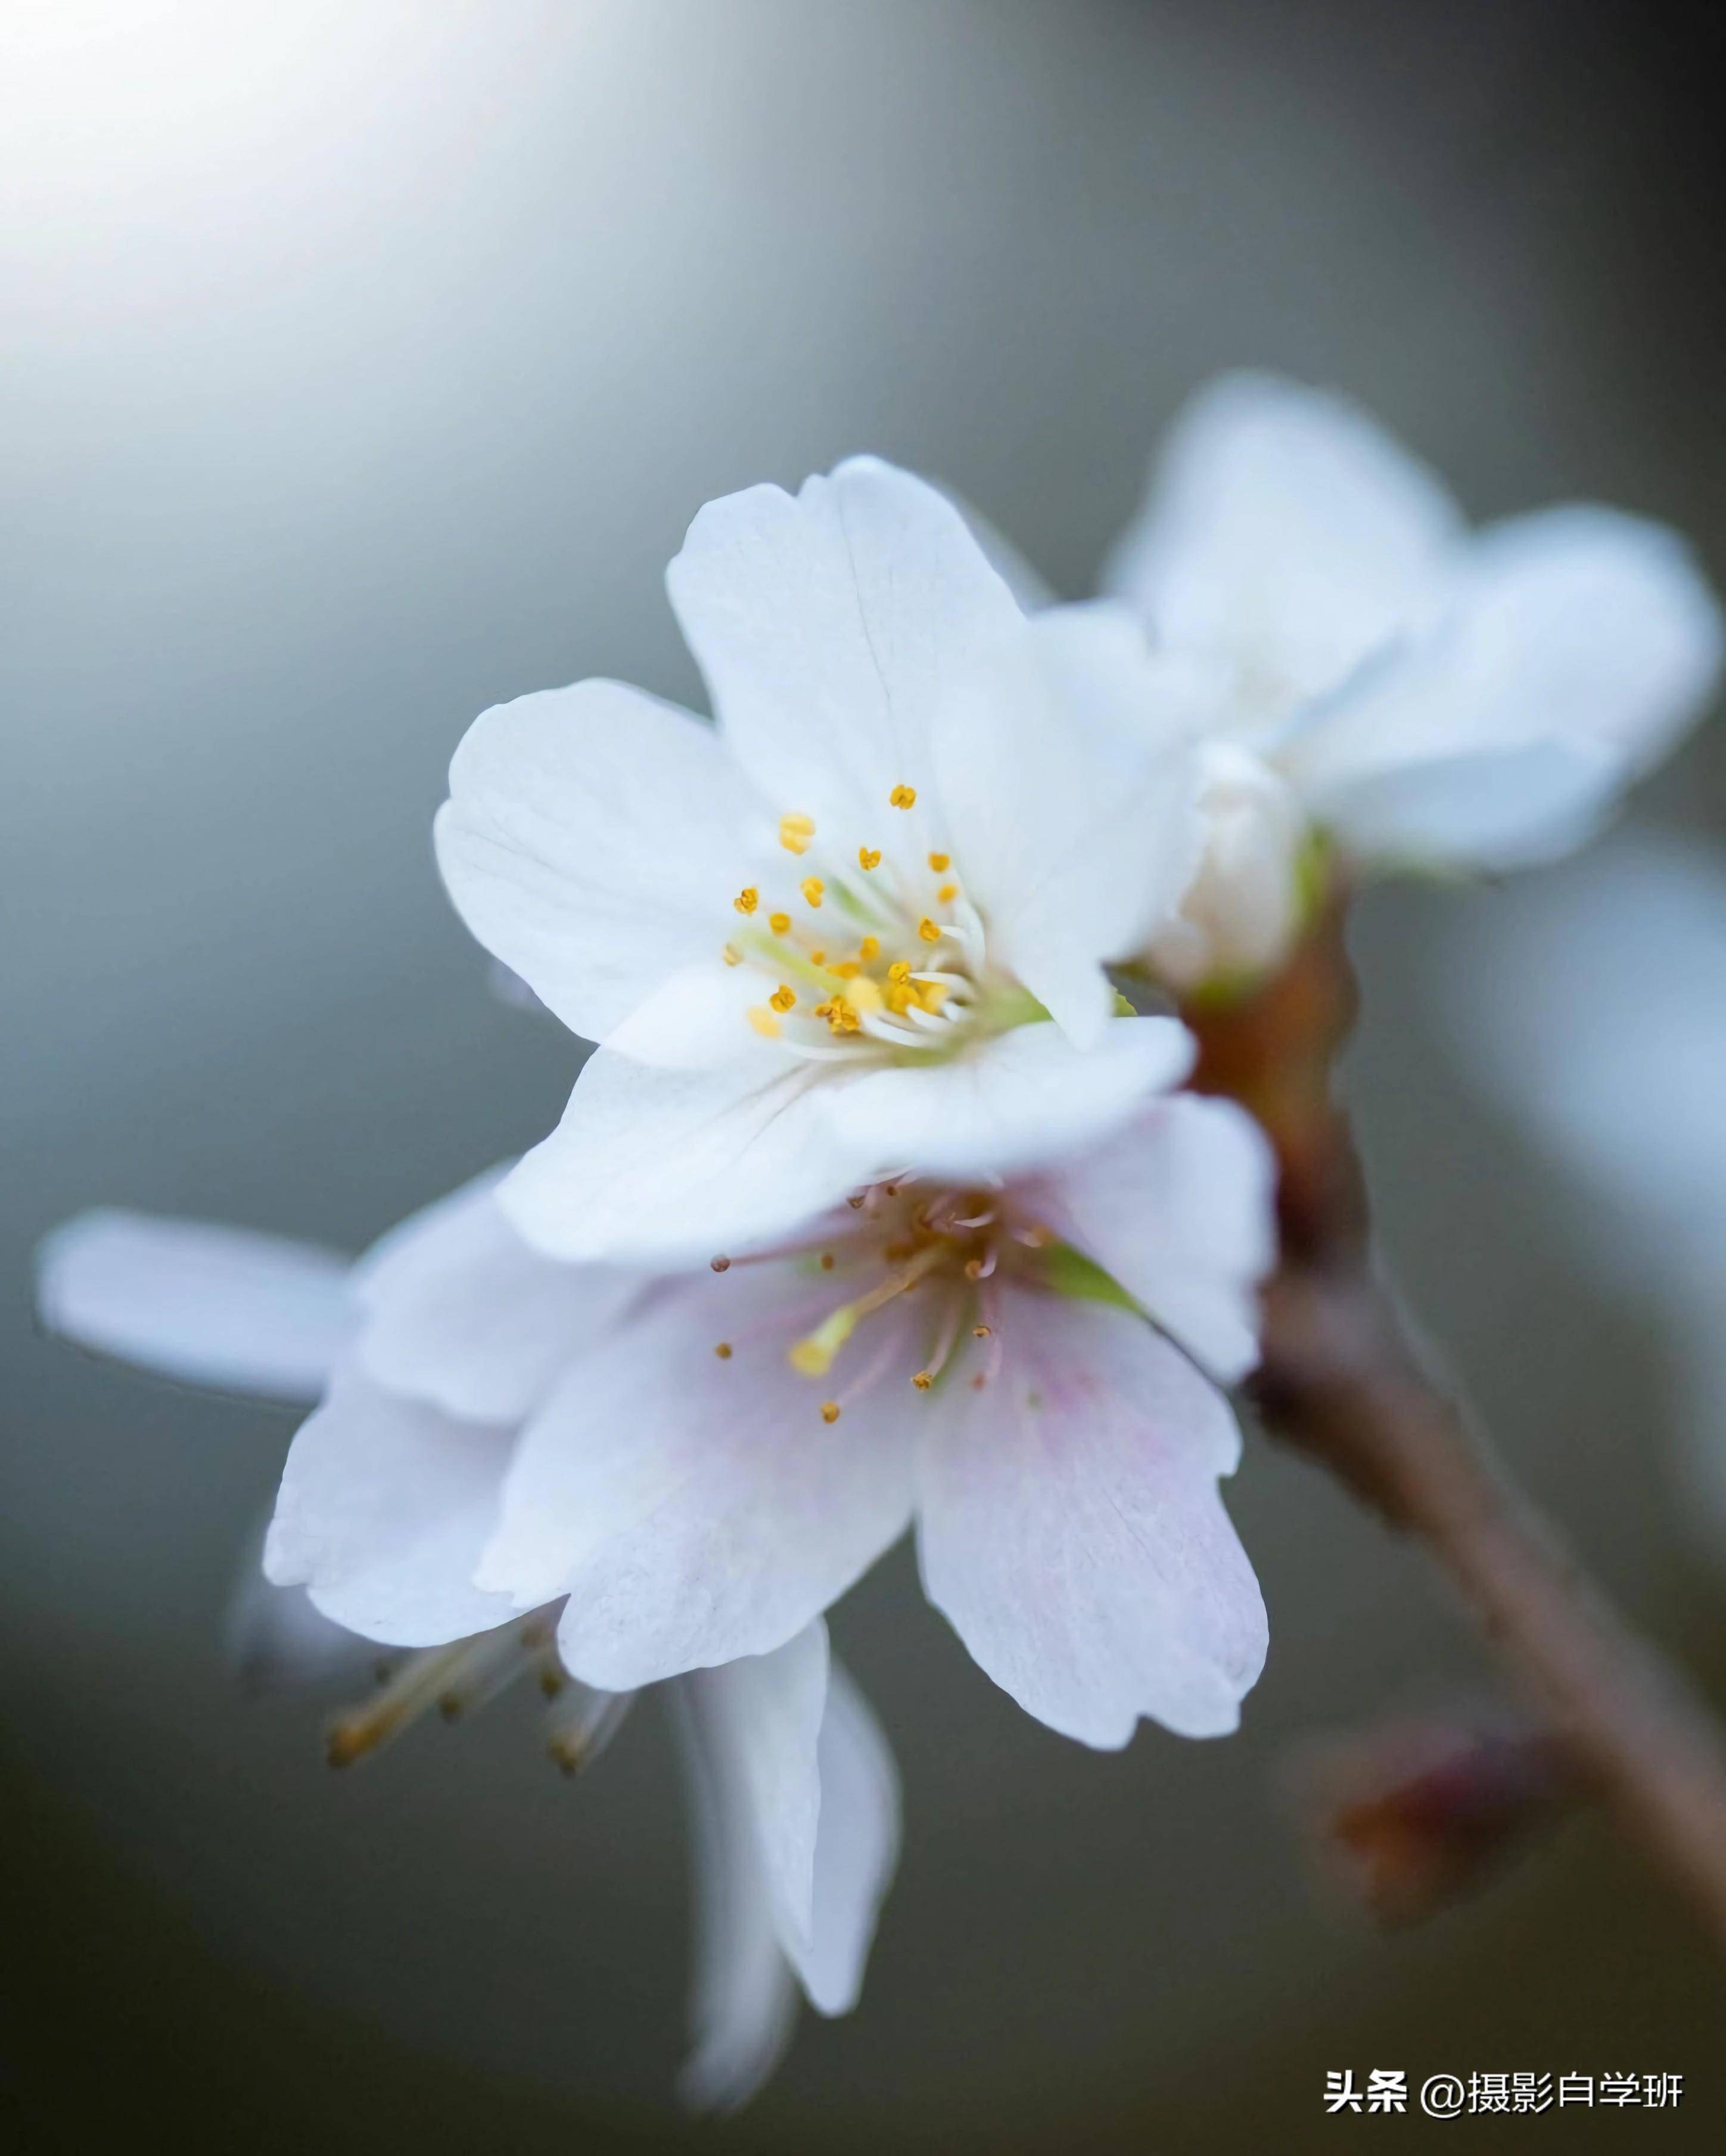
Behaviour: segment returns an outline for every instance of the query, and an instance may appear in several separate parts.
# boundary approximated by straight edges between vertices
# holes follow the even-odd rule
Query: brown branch
[[[1254,997],[1191,1016],[1202,1043],[1199,1083],[1245,1101],[1268,1129],[1280,1160],[1281,1265],[1267,1292],[1263,1362],[1252,1389],[1268,1432],[1323,1466],[1394,1530],[1418,1538],[1450,1578],[1587,1783],[1726,1942],[1726,1742],[1704,1701],[1616,1612],[1488,1451],[1464,1412],[1421,1365],[1372,1261],[1359,1156],[1329,1091],[1331,1060],[1354,1015],[1353,983],[1341,940],[1342,895],[1283,974]]]

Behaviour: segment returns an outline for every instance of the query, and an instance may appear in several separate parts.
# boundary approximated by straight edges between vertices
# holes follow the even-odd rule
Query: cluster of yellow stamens
[[[781,905],[765,916],[773,944],[744,938],[725,944],[722,956],[729,966],[750,960],[785,976],[765,1001],[747,1009],[748,1023],[764,1039],[781,1039],[785,1019],[801,1008],[825,1024],[830,1038],[843,1039],[870,1031],[907,1048],[934,1046],[928,1021],[956,1015],[955,988],[966,1001],[965,978],[935,961],[933,947],[964,932],[937,918],[934,907],[950,908],[961,895],[956,880],[943,880],[934,889],[932,911],[908,918],[906,880],[894,871],[880,880],[892,890],[878,895],[848,881],[845,873],[830,868],[836,888],[819,874],[802,878],[797,888],[804,906],[816,912],[832,897],[837,910],[875,921],[883,932],[914,937],[923,956],[883,958],[882,932],[862,933],[853,955],[829,957],[827,949],[803,944],[792,910]],[[795,857],[807,854],[817,836],[814,818],[792,810],[779,818],[778,843]],[[751,884],[735,895],[733,906],[745,920],[758,915],[762,904],[761,889]],[[864,844],[856,849],[858,868],[867,875],[881,867],[884,850]],[[918,799],[915,788],[901,783],[890,788],[889,805],[909,811]],[[926,857],[930,874],[944,878],[951,865],[950,855],[931,851]],[[807,1036],[792,1035],[791,1044],[809,1052]]]
[[[873,1355],[865,1355],[847,1387],[818,1405],[823,1422],[836,1423],[847,1404],[878,1383],[899,1349],[917,1353],[914,1364],[902,1377],[919,1395],[931,1394],[957,1359],[969,1362],[968,1383],[985,1387],[1000,1367],[997,1296],[1001,1277],[1032,1277],[1050,1237],[1037,1223],[1015,1219],[995,1190],[946,1191],[930,1199],[896,1182],[855,1193],[850,1204],[864,1217],[825,1247],[807,1244],[759,1254],[739,1263],[816,1262],[823,1275],[842,1266],[852,1291],[786,1348],[776,1348],[801,1376],[825,1380],[867,1322],[905,1311],[904,1297],[916,1294],[917,1317],[899,1317]],[[733,1359],[733,1342],[721,1341],[714,1351],[722,1362]],[[715,1271],[730,1271],[734,1260],[722,1256],[711,1260]]]

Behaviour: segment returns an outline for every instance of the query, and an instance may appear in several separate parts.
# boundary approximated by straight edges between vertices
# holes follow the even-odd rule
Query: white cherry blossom
[[[502,1199],[525,1235],[553,1256],[660,1262],[770,1237],[895,1169],[968,1178],[1076,1149],[1119,1124],[1167,1073],[1168,1038],[1119,1010],[1105,969],[1172,919],[1199,857],[1194,737],[1211,716],[1196,669],[1154,655],[1128,610],[1103,603],[1026,616],[953,506],[924,483],[875,459],[855,459],[791,495],[764,485],[708,505],[668,572],[673,606],[712,693],[715,724],[605,680],[526,696],[482,715],[456,752],[436,840],[448,889],[474,933],[576,1034],[597,1043],[558,1130],[518,1166]]]
[[[1324,834],[1354,865],[1493,871],[1555,858],[1590,835],[1625,788],[1666,753],[1713,696],[1723,654],[1721,612],[1690,551],[1668,528],[1603,507],[1566,504],[1472,531],[1437,476],[1342,399],[1268,377],[1235,374],[1204,390],[1175,423],[1140,516],[1114,554],[1108,588],[1138,611],[1161,648],[1214,668],[1230,713],[1205,749],[1207,855],[1178,927],[1150,939],[1151,959],[1177,986],[1256,969],[1276,958],[1300,920],[1302,871],[1311,834]]]
[[[1124,1130],[1083,1156],[1017,1178],[873,1185],[809,1223],[791,1246],[655,1278],[544,1258],[517,1236],[485,1179],[408,1222],[360,1265],[351,1290],[361,1318],[320,1406],[294,1440],[266,1548],[267,1571],[347,1628],[392,1645],[428,1645],[483,1630],[562,1599],[558,1650],[572,1675],[609,1693],[779,1649],[807,1627],[916,1519],[924,1586],[989,1675],[1050,1726],[1099,1747],[1125,1743],[1142,1715],[1196,1737],[1230,1730],[1264,1655],[1264,1609],[1216,1486],[1237,1465],[1240,1435],[1224,1391],[1255,1360],[1256,1282],[1271,1261],[1268,1150],[1249,1119],[1231,1105],[1179,1095],[1154,1101]],[[44,1309],[89,1341],[124,1331],[78,1290],[77,1271],[100,1270],[74,1231],[45,1276]]]
[[[375,1660],[377,1643],[416,1648],[381,1692],[332,1726],[332,1759],[369,1751],[421,1711],[487,1693],[545,1651],[547,1612],[524,1622],[508,1598],[478,1594],[469,1578],[510,1450],[509,1419],[545,1382],[548,1332],[572,1353],[617,1311],[615,1286],[532,1259],[483,1194],[467,1194],[413,1222],[354,1272],[325,1251],[240,1230],[104,1211],[80,1216],[50,1236],[38,1258],[38,1304],[47,1324],[74,1341],[176,1378],[279,1399],[325,1396],[300,1439],[289,1482],[326,1476],[331,1510],[320,1557],[303,1569],[314,1588],[269,1584],[254,1568],[238,1594],[231,1627],[236,1661],[252,1682],[310,1681]],[[681,1675],[664,1687],[689,1784],[696,1858],[696,1954],[683,2093],[698,2108],[735,2108],[771,2072],[791,2033],[797,1987],[827,2015],[855,2005],[880,1902],[897,1861],[899,1806],[896,1771],[883,1736],[815,1619],[767,1653]],[[631,1698],[556,1672],[551,1750],[567,1770],[597,1755]],[[405,1303],[415,1327],[465,1327],[453,1348],[400,1392]],[[296,1573],[294,1527],[277,1522],[269,1563],[278,1578]],[[454,1293],[465,1267],[485,1276],[490,1294],[473,1306]]]

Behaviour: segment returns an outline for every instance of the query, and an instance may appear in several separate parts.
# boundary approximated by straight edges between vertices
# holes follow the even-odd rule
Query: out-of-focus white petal
[[[1046,1022],[1021,1026],[944,1061],[878,1070],[824,1096],[823,1105],[859,1182],[871,1174],[904,1170],[960,1177],[1006,1175],[1067,1157],[1122,1127],[1150,1094],[1180,1082],[1193,1060],[1192,1039],[1175,1020],[1160,1018],[1113,1019],[1095,1049],[1078,1051],[1058,1027]]]
[[[1242,694],[1268,725],[1308,698],[1332,689],[1389,636],[1425,619],[1437,601],[1450,553],[1464,536],[1458,511],[1436,476],[1356,408],[1336,397],[1265,375],[1229,374],[1198,393],[1177,420],[1155,469],[1145,506],[1113,555],[1105,583],[1149,621],[1160,643],[1232,662]]]
[[[503,1208],[527,1240],[551,1256],[572,1260],[611,1259],[622,1265],[693,1261],[777,1236],[842,1195],[853,1177],[851,1158],[831,1127],[814,1075],[829,1066],[791,1063],[765,1049],[763,1052],[707,1071],[649,1068],[602,1049],[585,1065],[558,1129],[525,1157],[501,1189]]]
[[[336,1373],[325,1402],[301,1427],[289,1453],[266,1544],[265,1570],[278,1586],[305,1585],[316,1608],[334,1621],[375,1640],[406,1646],[437,1645],[489,1629],[516,1614],[509,1597],[483,1592],[473,1584],[476,1563],[494,1526],[511,1439],[509,1431],[461,1421],[381,1389],[346,1365]]]
[[[733,2111],[749,2099],[772,2072],[789,2039],[795,2017],[796,1992],[791,1971],[781,1945],[752,1819],[709,1718],[699,1711],[690,1679],[665,1687],[686,1777],[694,1855],[695,1915],[694,1964],[689,2005],[691,2048],[679,2086],[684,2102],[695,2110]]]
[[[817,1821],[824,1803],[817,1758],[827,1691],[829,1653],[826,1625],[817,1619],[771,1653],[746,1656],[696,1671],[680,1680],[734,1784],[736,1797],[747,1810],[781,1943],[793,1958],[807,1952],[812,1929]]]
[[[479,1579],[528,1609],[567,1591],[559,1648],[569,1669],[586,1681],[615,1691],[780,1645],[832,1603],[904,1528],[911,1502],[907,1388],[875,1386],[829,1425],[820,1414],[824,1388],[790,1368],[786,1351],[841,1296],[812,1281],[775,1263],[670,1284],[572,1367],[522,1435],[505,1485],[502,1518],[480,1567]],[[876,1319],[871,1345],[912,1322],[889,1311]],[[917,1368],[915,1345],[907,1332],[902,1367]],[[843,1363],[827,1383],[843,1386]]]
[[[1023,1202],[1039,1219],[1104,1268],[1221,1383],[1231,1385],[1246,1374],[1258,1359],[1257,1287],[1275,1262],[1274,1163],[1269,1146],[1254,1121],[1232,1102],[1183,1095],[1155,1102],[1126,1130],[1052,1171],[1026,1192]]]
[[[1219,739],[1206,742],[1201,750],[1199,811],[1203,836],[1201,865],[1182,898],[1179,916],[1152,935],[1146,949],[1150,963],[1162,981],[1183,990],[1216,979],[1240,979],[1268,970],[1284,956],[1301,922],[1299,862],[1310,829],[1304,805],[1273,765],[1234,742]]]
[[[942,1399],[919,1453],[919,1558],[925,1589],[986,1671],[1026,1708],[1055,1729],[1098,1748],[1119,1748],[1145,1715],[1186,1736],[1221,1735],[1237,1726],[1239,1701],[1258,1676],[1266,1648],[1266,1618],[1256,1581],[1215,1487],[1237,1455],[1238,1435],[1228,1404],[1176,1348],[1140,1320],[1103,1306],[1012,1295],[1000,1317],[1003,1359],[995,1381],[980,1391],[962,1384]]]
[[[1505,521],[1484,531],[1469,553],[1458,605],[1481,680],[1495,685],[1489,710],[1494,730],[1515,728],[1515,738],[1555,737],[1609,750],[1638,773],[1662,758],[1718,690],[1723,654],[1721,608],[1688,544],[1668,527],[1601,506],[1571,504]]]
[[[535,1405],[562,1366],[611,1326],[642,1285],[639,1277],[600,1265],[572,1265],[548,1259],[525,1244],[496,1202],[501,1168],[484,1175],[401,1224],[361,1259],[353,1275],[354,1293],[366,1316],[356,1353],[367,1375],[384,1389],[425,1402],[461,1420],[500,1424],[519,1422]]]
[[[746,829],[760,808],[714,730],[689,714],[617,682],[593,679],[490,708],[473,723],[451,762],[449,797],[435,822],[438,860],[452,899],[470,930],[578,1034],[602,1040],[673,969],[712,954],[727,899],[745,879]]]
[[[1492,869],[1549,860],[1587,838],[1620,792],[1694,720],[1718,685],[1723,644],[1720,612],[1687,547],[1667,529],[1602,509],[1573,506],[1519,519],[1487,532],[1468,554],[1442,621],[1363,671],[1283,746],[1279,759],[1314,813],[1359,852]]]
[[[1335,835],[1357,860],[1386,867],[1487,872],[1537,865],[1575,850],[1595,834],[1622,788],[1623,767],[1606,754],[1585,744],[1552,741],[1426,757],[1312,782],[1306,799],[1314,819]]]
[[[832,1663],[818,1748],[821,1804],[815,1853],[812,1932],[807,1948],[796,1960],[807,1994],[820,2012],[832,2015],[849,2012],[858,2001],[879,1910],[896,1866],[901,1837],[899,1775],[885,1738],[861,1693],[842,1666]]]
[[[950,503],[925,482],[874,458],[860,457],[807,480],[796,496],[761,485],[706,505],[667,572],[672,604],[708,683],[723,737],[775,809],[805,812],[844,852],[878,841],[894,787],[908,783],[924,793],[932,781],[930,731],[935,711],[983,650],[1022,629],[1020,608]]]
[[[1124,608],[1100,603],[1055,608],[1039,615],[1018,639],[958,687],[942,711],[935,742],[940,793],[965,893],[987,919],[991,956],[1024,984],[1079,1046],[1093,1046],[1114,1009],[1104,963],[1133,954],[1175,909],[1197,864],[1201,839],[1195,738],[1215,707],[1201,679],[1179,661],[1151,654],[1142,629]]]
[[[350,1260],[323,1248],[248,1230],[104,1209],[82,1213],[44,1238],[37,1255],[37,1304],[44,1325],[76,1343],[187,1383],[295,1402],[316,1399],[354,1329],[355,1315],[346,1291]]]

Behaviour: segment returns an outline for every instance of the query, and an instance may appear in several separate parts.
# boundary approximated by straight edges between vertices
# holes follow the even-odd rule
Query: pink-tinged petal
[[[1093,1047],[1115,1008],[1104,963],[1134,954],[1175,911],[1197,865],[1201,835],[1195,741],[1216,706],[1191,670],[1149,649],[1142,627],[1124,608],[1106,603],[1054,608],[1040,615],[998,659],[959,687],[942,711],[935,757],[947,830],[965,893],[987,921],[990,957],[1034,994],[1078,1046]]]
[[[994,1381],[978,1390],[957,1370],[919,1452],[919,1557],[925,1589],[986,1671],[1026,1708],[1056,1730],[1101,1748],[1124,1745],[1144,1716],[1189,1737],[1222,1734],[1237,1726],[1239,1701],[1257,1676],[1267,1646],[1265,1613],[1251,1567],[1220,1502],[1215,1480],[1233,1463],[1239,1441],[1229,1404],[1170,1342],[1130,1315],[1100,1306],[1012,1294],[1001,1313],[1001,1361]]]
[[[787,1063],[771,1054],[704,1072],[651,1069],[601,1049],[585,1065],[558,1129],[525,1157],[501,1188],[504,1209],[528,1241],[552,1257],[640,1265],[688,1263],[773,1238],[841,1197],[856,1179],[853,1162],[829,1127],[812,1075],[825,1066]]]
[[[1458,511],[1437,478],[1363,413],[1341,398],[1267,375],[1228,374],[1201,390],[1175,422],[1139,516],[1119,545],[1107,574],[1107,588],[1134,605],[1168,647],[1227,661],[1268,722],[1337,685],[1372,651],[1432,613],[1464,531]]]
[[[903,1385],[883,1381],[827,1424],[821,1405],[843,1386],[851,1358],[873,1350],[885,1327],[912,1324],[889,1312],[873,1322],[868,1351],[853,1342],[824,1380],[803,1378],[786,1360],[788,1347],[843,1295],[783,1262],[669,1284],[573,1367],[523,1434],[505,1485],[502,1517],[478,1576],[527,1609],[568,1591],[559,1645],[566,1664],[585,1681],[617,1691],[780,1645],[832,1604],[904,1528],[911,1507],[909,1424],[917,1348],[906,1331]]]
[[[894,787],[908,783],[924,793],[932,784],[930,727],[946,695],[995,642],[1022,631],[1021,609],[951,504],[923,480],[867,456],[807,480],[796,496],[761,485],[705,506],[667,572],[672,604],[708,683],[723,737],[774,808],[805,812],[848,853],[861,843],[878,843]]]
[[[1274,1163],[1269,1146],[1254,1121],[1232,1102],[1182,1095],[1157,1101],[1123,1132],[1050,1172],[1022,1193],[1021,1204],[1053,1230],[1104,1269],[1221,1383],[1232,1384],[1245,1375],[1257,1360],[1257,1286],[1275,1262]]]
[[[265,1548],[266,1576],[280,1587],[303,1584],[324,1616],[370,1639],[406,1647],[442,1644],[504,1622],[516,1613],[508,1597],[482,1591],[473,1584],[476,1562],[494,1526],[512,1438],[509,1431],[461,1421],[382,1390],[351,1366],[338,1372],[325,1403],[302,1425],[289,1453]]]
[[[243,1229],[100,1209],[79,1214],[46,1237],[37,1255],[37,1305],[44,1326],[79,1345],[183,1382],[264,1398],[298,1402],[315,1399],[355,1330],[355,1312],[348,1295],[350,1260],[320,1247]]]
[[[674,969],[712,954],[724,937],[729,900],[746,878],[746,827],[761,813],[747,785],[710,727],[689,714],[619,683],[596,680],[523,697],[484,712],[467,732],[451,764],[450,793],[435,825],[438,862],[453,901],[472,932],[575,1032],[602,1040]]]
[[[812,1929],[807,1950],[794,1957],[807,1993],[817,2010],[829,2016],[848,2012],[857,2004],[882,1902],[896,1867],[900,1842],[900,1794],[898,1773],[888,1743],[865,1700],[842,1665],[832,1665],[818,1747],[821,1805],[815,1852]]]
[[[1129,1122],[1150,1095],[1179,1081],[1192,1064],[1192,1038],[1172,1019],[1123,1018],[1111,1020],[1095,1048],[1080,1052],[1058,1028],[1047,1022],[1022,1025],[940,1062],[908,1063],[823,1090],[821,1102],[845,1153],[851,1183],[904,1169],[960,1177],[1008,1175],[1067,1157],[1099,1142]]]
[[[639,1277],[603,1266],[571,1265],[547,1259],[525,1242],[496,1202],[502,1169],[489,1173],[412,1217],[382,1240],[356,1268],[353,1289],[365,1317],[356,1353],[366,1374],[385,1389],[427,1403],[459,1420],[504,1425],[520,1421],[537,1403],[563,1365],[612,1326],[643,1285]]]

